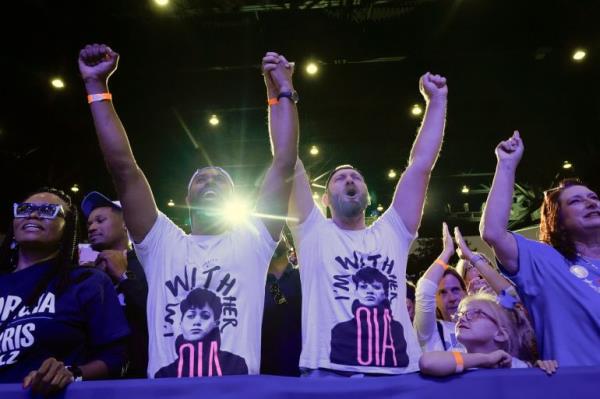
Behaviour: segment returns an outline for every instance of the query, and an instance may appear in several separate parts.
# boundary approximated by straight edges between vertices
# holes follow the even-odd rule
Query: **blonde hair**
[[[511,355],[525,361],[533,362],[537,359],[534,334],[532,326],[527,317],[523,308],[517,305],[512,309],[508,309],[499,304],[496,296],[482,292],[467,296],[459,303],[459,311],[474,303],[478,305],[490,316],[496,321],[499,328],[504,331],[507,337],[506,341],[500,345],[500,349],[504,350]]]

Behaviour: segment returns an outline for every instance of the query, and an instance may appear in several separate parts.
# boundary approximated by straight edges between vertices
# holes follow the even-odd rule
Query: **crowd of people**
[[[88,244],[79,244],[78,207],[64,192],[53,188],[40,188],[13,205],[13,221],[0,250],[0,382],[19,382],[41,394],[57,391],[76,381],[115,378],[201,377],[259,373],[309,377],[370,377],[419,372],[440,377],[476,368],[511,368],[538,367],[551,375],[560,366],[600,366],[600,352],[593,349],[600,341],[600,201],[596,193],[579,181],[569,180],[545,193],[538,243],[507,230],[516,169],[525,149],[518,131],[496,147],[497,167],[480,228],[483,239],[495,250],[496,263],[469,249],[459,230],[442,226],[444,248],[415,286],[406,280],[407,255],[419,228],[429,181],[443,142],[448,90],[445,77],[426,72],[418,84],[427,105],[422,122],[389,208],[369,227],[364,218],[370,199],[364,175],[350,164],[340,165],[330,172],[322,202],[332,216],[328,219],[314,202],[308,176],[299,157],[298,95],[293,86],[293,65],[281,54],[268,52],[262,60],[262,72],[266,87],[272,160],[256,198],[256,213],[283,216],[274,218],[249,217],[246,223],[230,224],[222,216],[221,205],[234,195],[235,185],[229,173],[216,165],[201,167],[190,178],[186,200],[191,222],[191,234],[187,234],[157,208],[151,188],[130,147],[128,137],[114,107],[107,80],[117,69],[119,55],[106,45],[88,45],[79,53],[79,65],[101,151],[119,197],[117,202],[96,191],[87,194],[79,207],[87,220]],[[448,263],[456,251],[461,259],[455,268]],[[286,222],[292,237],[283,233]]]

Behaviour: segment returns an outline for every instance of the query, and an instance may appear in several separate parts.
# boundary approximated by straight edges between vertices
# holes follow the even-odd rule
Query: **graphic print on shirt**
[[[50,292],[41,295],[36,305],[32,308],[24,306],[13,316],[11,321],[7,321],[13,312],[20,307],[24,298],[14,295],[8,295],[4,297],[0,297],[0,321],[5,327],[0,333],[0,368],[6,366],[18,363],[20,353],[35,344],[35,337],[36,323],[42,320],[51,319],[56,312],[55,307],[55,295]]]
[[[245,359],[239,356],[221,349],[221,332],[236,328],[238,324],[236,302],[236,297],[230,295],[237,280],[229,273],[225,272],[213,260],[209,260],[199,267],[185,267],[182,275],[165,282],[169,298],[165,310],[163,337],[176,337],[175,346],[176,360],[169,365],[165,365],[155,373],[155,378],[164,377],[179,377],[219,376],[231,374],[249,374]]]
[[[379,254],[364,254],[354,251],[351,258],[336,256],[335,261],[341,273],[333,276],[333,293],[336,300],[346,303],[351,309],[353,316],[350,320],[336,324],[331,332],[331,345],[330,362],[338,364],[389,367],[406,367],[409,363],[406,342],[402,325],[393,319],[391,304],[398,296],[397,276],[393,274],[395,261]]]

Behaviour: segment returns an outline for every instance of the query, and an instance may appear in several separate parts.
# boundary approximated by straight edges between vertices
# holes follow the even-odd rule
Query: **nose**
[[[93,223],[88,226],[88,234],[91,234],[97,230],[97,228],[96,223]]]
[[[38,210],[34,210],[34,211],[30,213],[27,217],[27,219],[41,219],[40,216],[40,215]]]

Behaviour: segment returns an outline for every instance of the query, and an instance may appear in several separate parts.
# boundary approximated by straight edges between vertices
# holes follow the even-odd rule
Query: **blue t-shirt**
[[[518,245],[518,272],[514,275],[507,275],[517,286],[517,290],[532,318],[540,353],[543,359],[556,359],[560,366],[583,366],[600,365],[600,261],[585,260],[580,258],[572,262],[551,246],[540,242],[527,239],[520,235],[513,234]]]
[[[39,368],[45,359],[53,357],[69,365],[81,365],[98,358],[99,353],[108,345],[128,335],[129,329],[111,281],[105,274],[97,270],[85,267],[73,268],[69,276],[70,284],[60,295],[56,293],[57,277],[53,277],[44,289],[33,307],[23,306],[15,313],[20,303],[29,299],[39,283],[52,272],[52,263],[44,262],[13,273],[0,275],[0,382],[20,382],[30,372]]]

